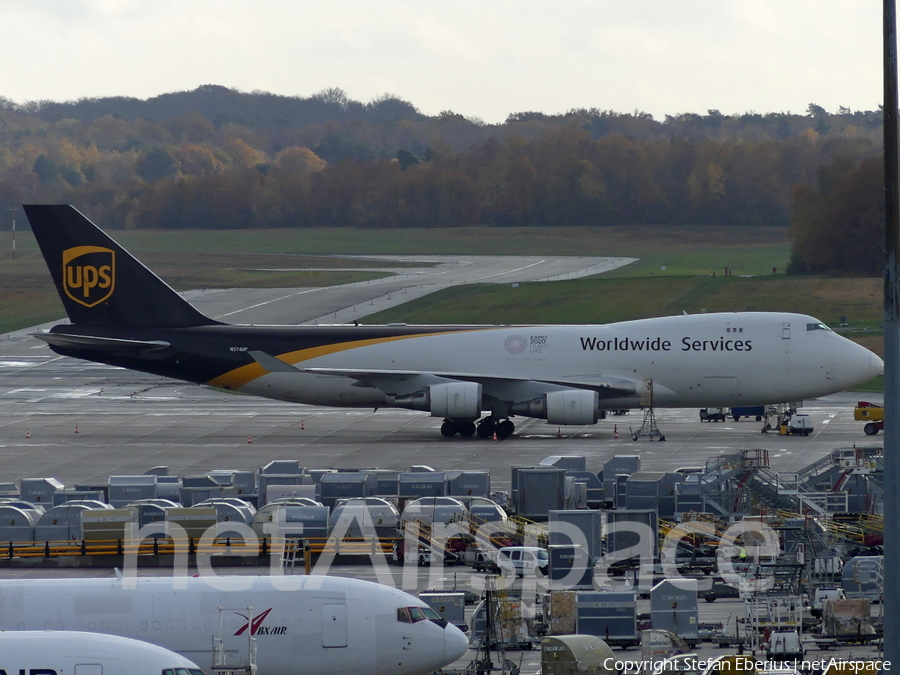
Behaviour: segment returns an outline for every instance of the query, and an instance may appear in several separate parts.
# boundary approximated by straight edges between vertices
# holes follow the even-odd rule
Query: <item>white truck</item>
[[[782,434],[809,436],[814,430],[812,422],[807,414],[803,413],[795,413],[782,429]]]

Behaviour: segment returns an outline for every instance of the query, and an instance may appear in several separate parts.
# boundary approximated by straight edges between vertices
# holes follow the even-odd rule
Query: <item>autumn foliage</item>
[[[798,271],[836,270],[852,257],[852,269],[872,274],[871,247],[875,233],[870,222],[879,208],[870,181],[870,160],[879,156],[881,113],[840,111],[832,116],[812,103],[807,114],[682,114],[655,121],[650,115],[589,109],[554,116],[523,111],[494,126],[447,111],[430,118],[396,96],[382,96],[366,105],[349,99],[340,89],[327,90],[307,99],[206,86],[145,100],[122,98],[16,104],[0,97],[0,210],[31,202],[71,202],[107,227],[130,228],[431,227],[668,224],[707,224],[736,227],[791,226],[796,242],[793,268]]]

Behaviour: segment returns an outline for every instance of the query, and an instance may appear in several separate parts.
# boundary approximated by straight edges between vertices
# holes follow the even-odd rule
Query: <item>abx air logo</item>
[[[247,621],[235,632],[234,636],[240,636],[249,631],[250,636],[267,635],[284,635],[287,631],[287,626],[262,626],[263,622],[273,609],[271,607],[260,614],[251,619],[246,615],[236,612],[241,617]]]
[[[74,301],[86,307],[91,308],[107,300],[113,294],[115,283],[115,254],[113,250],[96,246],[80,246],[65,250],[62,255],[63,275],[63,285],[66,295]]]

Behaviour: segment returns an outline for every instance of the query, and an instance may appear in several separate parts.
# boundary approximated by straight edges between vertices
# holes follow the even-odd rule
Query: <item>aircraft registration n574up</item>
[[[73,207],[66,205],[28,205],[24,208],[71,322],[39,335],[57,353],[268,398],[315,405],[347,407],[397,407],[424,411],[443,419],[443,435],[507,437],[515,431],[511,416],[542,418],[555,425],[594,425],[608,410],[639,407],[645,384],[652,381],[653,403],[659,407],[708,407],[749,406],[793,402],[843,391],[883,373],[883,362],[875,354],[835,333],[819,320],[803,314],[768,312],[716,313],[662,317],[602,325],[460,326],[248,326],[225,324],[204,316]]]

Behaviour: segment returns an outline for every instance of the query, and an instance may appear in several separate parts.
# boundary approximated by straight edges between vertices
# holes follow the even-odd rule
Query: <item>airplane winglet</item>
[[[256,350],[250,350],[249,353],[256,362],[263,368],[269,372],[302,372],[292,365],[285,362],[280,359],[265,352]]]

